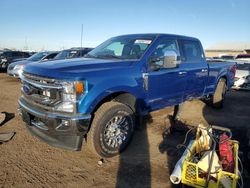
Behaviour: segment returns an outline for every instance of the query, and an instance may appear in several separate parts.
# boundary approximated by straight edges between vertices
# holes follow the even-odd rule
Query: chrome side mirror
[[[164,60],[163,67],[166,68],[174,68],[178,67],[179,64],[178,57],[177,53],[173,50],[168,50],[164,52]]]

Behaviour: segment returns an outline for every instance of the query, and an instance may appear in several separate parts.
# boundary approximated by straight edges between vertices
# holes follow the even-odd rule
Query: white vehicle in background
[[[250,90],[250,63],[237,63],[236,68],[236,72],[235,77],[234,84],[233,88],[235,89],[239,89]]]
[[[237,62],[242,63],[249,63],[250,65],[250,54],[240,54],[236,56],[235,59]]]

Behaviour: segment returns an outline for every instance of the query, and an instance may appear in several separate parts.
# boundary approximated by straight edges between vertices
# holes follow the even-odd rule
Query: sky
[[[197,0],[0,0],[0,48],[10,48],[36,50],[58,50],[73,47],[77,47],[81,45],[81,29],[83,25],[83,31],[82,46],[90,47],[94,47],[111,37],[124,34],[139,33],[167,33],[191,36],[199,38],[206,49],[235,49],[250,48],[250,0],[211,0],[207,1]]]

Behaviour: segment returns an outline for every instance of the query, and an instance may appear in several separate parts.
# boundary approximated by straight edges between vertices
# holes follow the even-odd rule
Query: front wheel
[[[219,109],[223,107],[224,100],[227,89],[226,82],[227,81],[223,78],[222,77],[219,81],[215,90],[215,92],[211,99],[212,106],[215,108]]]
[[[134,113],[127,105],[117,102],[107,102],[102,105],[96,112],[91,127],[89,135],[90,135],[90,139],[88,141],[91,146],[92,150],[96,153],[101,157],[110,157],[114,156],[118,154],[125,149],[125,148],[129,143],[133,135],[135,122]]]

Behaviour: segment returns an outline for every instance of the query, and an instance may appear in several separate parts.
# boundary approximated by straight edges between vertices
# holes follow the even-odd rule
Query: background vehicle
[[[62,50],[55,58],[56,60],[61,59],[66,59],[75,58],[82,57],[93,49],[94,48],[69,48],[71,49]]]
[[[176,35],[160,34],[139,34],[114,37],[106,41],[87,54],[86,58],[66,60],[59,60],[42,63],[36,63],[26,66],[22,75],[22,95],[19,100],[20,110],[23,118],[32,134],[51,145],[72,150],[80,150],[85,137],[94,152],[103,157],[111,157],[121,152],[130,142],[135,128],[140,122],[140,117],[152,111],[175,105],[194,98],[207,98],[215,108],[222,108],[226,90],[232,86],[235,73],[235,63],[227,62],[213,62],[207,63],[200,41],[194,38]]]
[[[13,62],[14,60],[22,58],[26,58],[30,57],[29,53],[25,52],[17,51],[4,51],[4,52],[0,54],[0,68],[5,69],[9,66],[9,64]]]
[[[219,58],[225,60],[233,60],[234,58],[234,56],[232,55],[223,54],[219,55]]]
[[[248,61],[250,64],[250,54],[240,54],[236,56],[235,59],[235,60],[244,61]]]
[[[59,52],[52,52],[46,51],[44,52],[40,52],[36,53],[27,59],[25,60],[15,62],[10,64],[8,67],[7,71],[8,75],[13,76],[19,78],[21,73],[23,72],[23,67],[30,63],[37,62],[45,61],[53,59]]]
[[[236,70],[234,86],[235,89],[245,89],[250,90],[250,63],[245,63],[241,64],[237,63],[236,68],[237,66]]]

